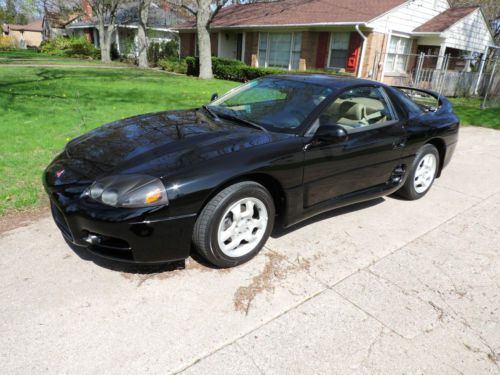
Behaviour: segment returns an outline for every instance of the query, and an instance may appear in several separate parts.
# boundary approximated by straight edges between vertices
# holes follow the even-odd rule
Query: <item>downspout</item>
[[[359,28],[359,24],[357,24],[356,23],[355,28],[358,33],[362,38],[363,39],[362,48],[360,59],[358,65],[359,65],[358,70],[357,78],[361,78],[362,74],[363,65],[365,54],[366,48],[367,36],[366,36],[361,32]]]

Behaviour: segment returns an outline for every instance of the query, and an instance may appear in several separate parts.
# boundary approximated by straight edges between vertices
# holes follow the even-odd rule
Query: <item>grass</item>
[[[23,58],[25,59],[36,58],[42,56],[43,56],[39,51],[30,49],[15,49],[11,50],[0,50],[0,57],[3,58],[19,59]]]
[[[474,125],[492,128],[496,129],[500,129],[500,103],[496,103],[496,107],[489,108],[482,110],[481,107],[481,100],[477,98],[453,98],[449,100],[453,103],[455,111],[460,119],[462,125]]]
[[[104,64],[99,60],[94,60],[73,58],[56,55],[49,55],[43,54],[34,50],[10,50],[8,51],[0,51],[0,65],[15,65],[19,64],[26,65],[80,65],[84,65],[95,66]],[[111,66],[127,66],[127,64],[119,62],[112,62]]]
[[[195,78],[169,75],[164,73],[134,69],[102,69],[82,68],[76,69],[48,68],[0,67],[0,151],[0,216],[9,211],[30,208],[39,204],[44,196],[40,178],[44,169],[53,157],[60,152],[68,140],[105,123],[138,114],[171,109],[195,107],[208,102],[213,92],[223,93],[237,84],[233,82],[216,80],[208,81],[201,81]]]

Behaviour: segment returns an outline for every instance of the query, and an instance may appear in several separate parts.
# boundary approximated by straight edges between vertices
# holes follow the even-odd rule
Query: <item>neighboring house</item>
[[[117,29],[114,33],[113,39],[119,55],[133,56],[137,55],[138,42],[137,37],[139,19],[138,10],[138,2],[137,1],[127,2],[121,6],[117,13],[116,20]],[[179,22],[178,17],[172,12],[168,6],[162,6],[158,5],[153,2],[150,9],[147,25],[147,35],[149,42],[167,42],[177,37],[177,32],[171,28]],[[84,36],[97,47],[99,47],[99,32],[89,4],[85,1],[83,1],[84,14],[72,21],[65,27],[69,35],[77,37]]]
[[[476,55],[484,53],[487,47],[494,44],[494,40],[482,11],[477,7],[451,8],[447,0],[312,0],[306,2],[302,0],[280,0],[280,1],[228,6],[218,13],[211,24],[211,38],[213,55],[221,57],[240,60],[252,66],[285,68],[291,70],[322,69],[332,69],[350,72],[360,77],[367,77],[388,82],[400,82],[415,65],[417,52],[435,53],[434,67],[440,69],[445,54],[460,55]],[[194,22],[179,25],[176,29],[180,31],[181,56],[196,55],[197,51]]]
[[[37,20],[26,25],[6,24],[2,25],[3,35],[8,36],[14,37],[17,41],[20,47],[20,48],[33,47],[39,47],[43,39],[42,33],[43,31],[42,20]]]

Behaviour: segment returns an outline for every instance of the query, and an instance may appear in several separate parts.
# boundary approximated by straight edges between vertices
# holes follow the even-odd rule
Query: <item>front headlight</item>
[[[142,175],[117,175],[103,178],[93,183],[83,194],[94,200],[113,207],[147,207],[165,205],[169,203],[165,188],[161,180],[154,177]]]

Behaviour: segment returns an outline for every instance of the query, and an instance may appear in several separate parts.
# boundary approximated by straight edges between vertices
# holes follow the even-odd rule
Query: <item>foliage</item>
[[[182,59],[171,58],[167,59],[163,59],[158,62],[158,66],[159,66],[164,70],[170,72],[172,72],[182,74],[186,74],[187,72],[187,65],[185,59]]]
[[[284,73],[288,73],[288,70],[277,68],[267,68],[251,67],[240,61],[220,58],[212,57],[213,75],[220,79],[232,80],[239,82],[245,82],[268,75]],[[186,57],[187,70],[187,74],[195,76],[199,75],[199,59],[192,57]],[[353,75],[349,73],[336,73],[333,71],[328,71],[313,69],[300,73],[318,73],[334,75]]]
[[[13,49],[18,47],[18,43],[16,39],[14,37],[10,36],[4,36],[0,35],[0,50],[6,50]]]
[[[84,37],[78,38],[57,37],[57,38],[52,39],[42,42],[41,49],[42,53],[49,55],[63,55],[68,57],[97,59],[100,57],[100,53],[98,49]]]
[[[168,59],[178,57],[179,45],[177,40],[174,39],[167,42],[160,43],[156,42],[152,42],[148,47],[147,56],[148,54],[148,61],[151,66],[158,66],[159,61],[164,59]]]
[[[0,216],[8,210],[23,209],[39,204],[45,197],[40,177],[44,169],[53,157],[62,150],[68,140],[103,124],[122,118],[150,112],[197,107],[210,101],[210,95],[214,92],[223,93],[234,87],[235,83],[221,80],[203,81],[189,77],[139,69],[101,69],[89,67],[76,69],[58,68],[1,67],[0,80],[0,146]]]

